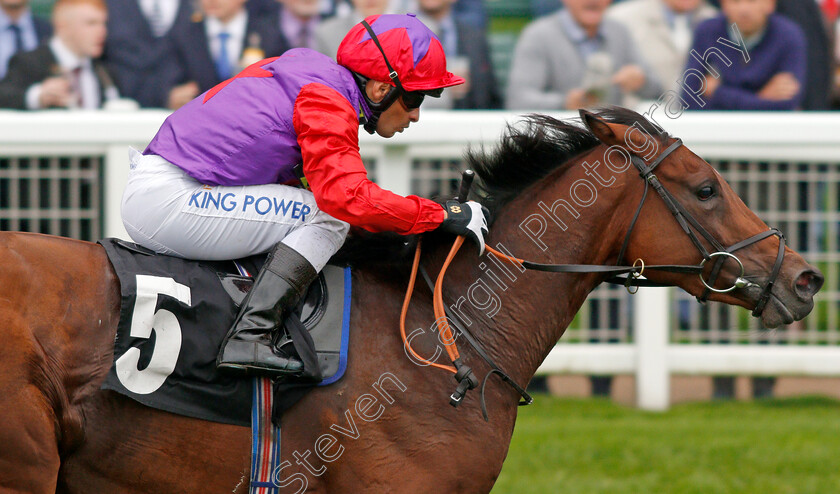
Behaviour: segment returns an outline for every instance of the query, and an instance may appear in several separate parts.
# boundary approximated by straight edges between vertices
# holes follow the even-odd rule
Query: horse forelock
[[[517,196],[529,186],[557,170],[561,173],[575,164],[572,158],[599,145],[599,139],[582,125],[579,119],[564,121],[543,114],[530,114],[516,124],[508,124],[499,144],[489,151],[483,147],[468,150],[466,157],[467,165],[475,171],[479,179],[474,187],[475,197],[493,212]],[[658,126],[633,110],[617,107],[596,109],[595,114],[609,122],[630,126],[636,126],[652,137],[663,140],[670,136]]]

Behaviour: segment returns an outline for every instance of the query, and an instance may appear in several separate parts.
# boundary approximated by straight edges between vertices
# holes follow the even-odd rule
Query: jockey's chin
[[[376,133],[385,138],[393,137],[396,133],[400,133],[409,127],[411,123],[419,121],[419,108],[415,108],[410,110],[406,110],[403,105],[398,102],[393,104],[381,114],[376,127]]]

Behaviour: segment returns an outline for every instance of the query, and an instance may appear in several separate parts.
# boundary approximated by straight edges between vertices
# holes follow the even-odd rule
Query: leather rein
[[[716,240],[661,183],[653,172],[660,163],[683,144],[680,138],[675,140],[649,165],[640,157],[631,154],[630,159],[645,183],[644,192],[623,241],[616,265],[548,264],[537,263],[512,257],[486,245],[486,250],[497,257],[518,264],[526,269],[554,273],[599,273],[610,276],[605,282],[624,285],[632,294],[631,287],[648,286],[671,286],[641,278],[646,270],[698,275],[705,289],[703,294],[696,299],[704,304],[712,293],[726,293],[738,289],[759,285],[744,278],[744,265],[734,252],[773,236],[779,237],[779,249],[770,275],[751,314],[756,317],[760,316],[767,304],[784,259],[785,237],[778,229],[774,228],[758,233],[726,248]],[[485,402],[485,387],[490,375],[497,374],[521,395],[520,406],[532,404],[533,399],[522,386],[513,381],[491,358],[477,340],[445,305],[441,299],[444,274],[466,238],[457,237],[434,284],[420,264],[421,244],[417,244],[408,287],[400,317],[401,336],[406,349],[424,365],[437,367],[453,373],[458,385],[450,397],[450,404],[457,408],[469,389],[474,389],[479,383],[473,371],[462,362],[449,322],[455,326],[457,330],[491,369],[485,377],[481,387],[480,404],[484,419],[488,420]],[[698,265],[647,265],[639,258],[631,266],[621,265],[633,231],[651,187],[657,192],[682,229],[704,258]],[[444,365],[422,358],[412,349],[405,332],[405,321],[418,269],[433,292],[433,304],[437,327],[452,365]],[[740,273],[730,287],[723,289],[713,287],[727,259],[733,259],[740,266]],[[465,201],[475,173],[468,169],[464,173],[458,197]],[[703,277],[705,262],[713,262],[708,280]],[[697,233],[713,247],[714,251],[710,252],[698,237]]]

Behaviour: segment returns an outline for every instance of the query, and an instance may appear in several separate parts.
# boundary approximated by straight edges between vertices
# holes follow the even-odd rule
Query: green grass
[[[538,396],[533,406],[521,408],[509,454],[493,494],[520,493],[643,494],[676,493],[680,494],[755,493],[827,494],[840,493],[840,403],[823,398],[807,398],[745,402],[714,402],[679,405],[664,413],[643,412],[598,399],[575,400]]]

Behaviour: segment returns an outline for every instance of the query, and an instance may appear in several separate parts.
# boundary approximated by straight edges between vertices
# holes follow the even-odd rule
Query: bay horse
[[[248,492],[250,429],[209,422],[150,409],[100,386],[113,361],[113,342],[119,315],[119,284],[102,248],[96,244],[36,234],[3,232],[0,241],[0,491],[35,493],[147,493]],[[711,166],[662,130],[630,110],[609,109],[580,113],[585,126],[532,115],[521,125],[510,125],[497,149],[469,151],[468,162],[478,172],[477,194],[495,216],[487,243],[528,261],[609,266],[637,259],[651,265],[699,265],[713,241],[729,247],[768,230]],[[312,391],[283,415],[282,457],[289,462],[274,476],[284,492],[423,493],[489,493],[501,470],[513,432],[519,393],[496,378],[488,380],[485,394],[489,422],[481,417],[478,391],[469,392],[458,409],[446,404],[455,383],[448,373],[409,360],[397,327],[411,262],[408,258],[360,262],[354,270],[349,364],[345,376],[335,384]],[[592,290],[607,277],[604,273],[541,273],[492,262],[466,244],[449,267],[443,294],[490,356],[515,382],[526,385]],[[781,235],[765,236],[746,245],[717,269],[718,283],[710,283],[712,262],[705,264],[702,273],[645,270],[648,280],[675,285],[697,296],[705,295],[705,284],[733,289],[711,293],[710,299],[754,309],[765,290],[767,301],[759,315],[765,326],[773,327],[806,317],[824,280],[819,272],[782,243]],[[431,357],[440,344],[432,329],[432,296],[419,285],[406,318],[416,353]],[[447,249],[440,235],[425,235],[421,262],[431,273],[441,268]],[[642,199],[648,183],[662,185],[684,213],[698,219],[688,235],[664,196]],[[489,369],[471,348],[461,345],[461,357],[482,377]],[[643,181],[627,161],[649,169]]]

